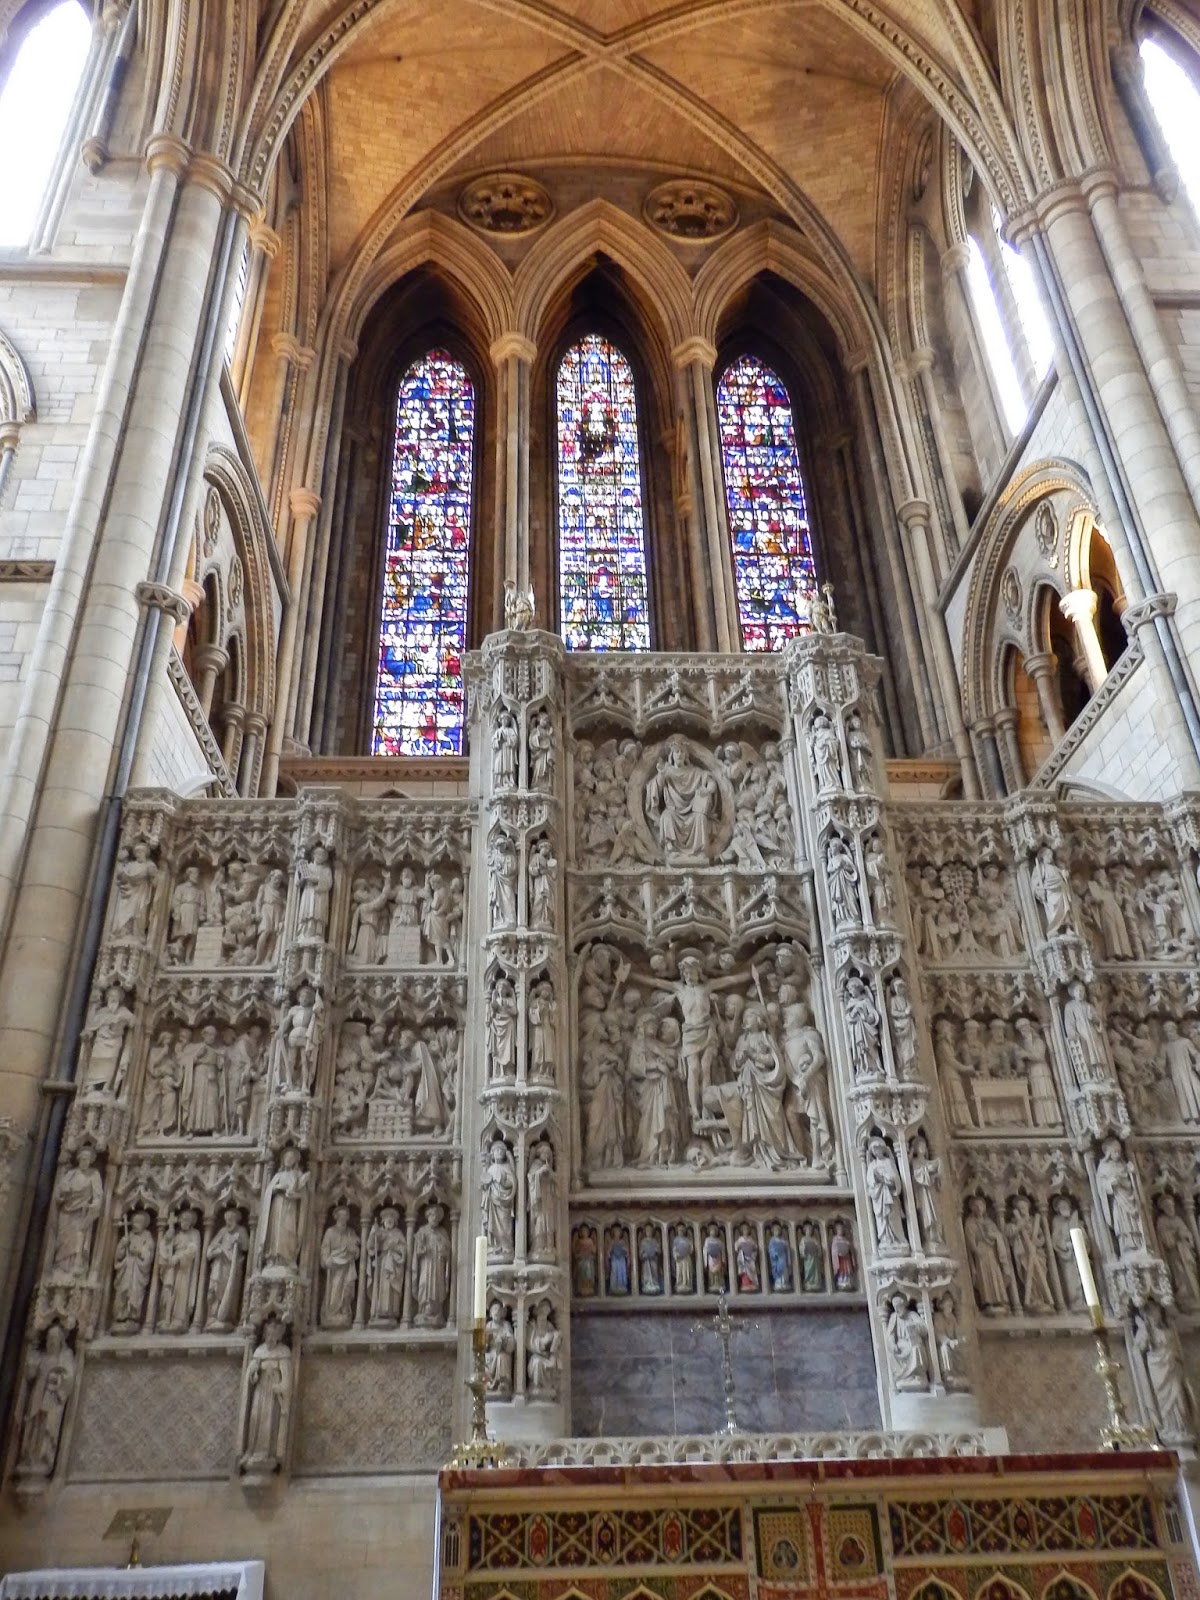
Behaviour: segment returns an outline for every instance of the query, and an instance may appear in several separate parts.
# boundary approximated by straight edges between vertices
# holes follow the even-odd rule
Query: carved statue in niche
[[[1179,1026],[1173,1019],[1167,1019],[1162,1025],[1162,1051],[1176,1099],[1180,1121],[1190,1125],[1200,1124],[1200,1053],[1192,1041],[1181,1033]]]
[[[708,864],[714,854],[715,836],[720,820],[720,795],[716,778],[710,770],[694,758],[688,740],[679,734],[667,740],[645,785],[643,803],[652,833],[668,865]]]
[[[530,1260],[553,1260],[557,1245],[556,1210],[556,1183],[552,1145],[543,1137],[536,1141],[529,1150],[526,1169],[529,1230],[528,1242]]]
[[[998,1223],[988,1214],[987,1203],[982,1195],[973,1195],[968,1198],[967,1214],[964,1223],[964,1233],[978,1305],[985,1315],[1007,1314],[1016,1296],[1012,1267],[1006,1240]]]
[[[527,1014],[530,1043],[530,1075],[534,1080],[543,1082],[554,1081],[558,1052],[558,1005],[553,986],[547,978],[530,986],[528,995]]]
[[[527,1393],[531,1399],[552,1400],[557,1398],[560,1379],[560,1355],[562,1335],[554,1325],[550,1300],[543,1299],[536,1304],[526,1338],[527,1350]]]
[[[1190,954],[1194,947],[1194,939],[1186,927],[1182,892],[1171,871],[1164,869],[1148,875],[1137,897],[1139,907],[1145,918],[1144,927],[1148,952],[1157,959],[1172,960]]]
[[[360,1245],[358,1234],[351,1224],[349,1207],[343,1203],[334,1205],[331,1221],[321,1239],[319,1258],[323,1274],[323,1288],[319,1317],[321,1327],[331,1329],[346,1328],[352,1325],[355,1313]]]
[[[1059,1277],[1068,1310],[1082,1310],[1086,1304],[1071,1237],[1071,1229],[1083,1226],[1077,1205],[1071,1196],[1059,1194],[1052,1198],[1053,1215],[1050,1226],[1050,1236],[1057,1263]]]
[[[17,1470],[32,1475],[49,1477],[54,1470],[66,1409],[73,1391],[76,1374],[76,1361],[62,1326],[54,1321],[46,1331],[43,1348],[32,1348],[27,1360],[25,1374],[26,1394]]]
[[[1134,1254],[1147,1248],[1133,1165],[1125,1156],[1121,1142],[1117,1137],[1109,1137],[1103,1141],[1101,1157],[1096,1165],[1095,1177],[1104,1217],[1111,1230],[1120,1256]]]
[[[499,1300],[492,1300],[485,1328],[485,1388],[489,1399],[510,1400],[513,1390],[513,1359],[516,1343],[509,1313]]]
[[[910,1149],[910,1166],[922,1244],[927,1251],[945,1246],[944,1236],[937,1210],[937,1193],[942,1184],[943,1168],[941,1160],[932,1156],[924,1133],[918,1133],[913,1139]]]
[[[296,926],[296,944],[303,947],[318,946],[324,943],[328,931],[333,885],[333,872],[328,849],[319,844],[313,850],[311,860],[298,859],[295,872],[300,889]]]
[[[664,1288],[662,1258],[662,1249],[657,1227],[647,1222],[640,1231],[637,1245],[639,1268],[639,1284],[642,1295],[661,1295]]]
[[[1082,981],[1075,979],[1068,986],[1068,998],[1063,1007],[1063,1024],[1069,1056],[1079,1086],[1109,1082],[1109,1077],[1102,1022],[1098,1008],[1090,998]]]
[[[159,1297],[157,1331],[163,1333],[182,1333],[188,1331],[195,1308],[201,1258],[202,1239],[197,1227],[197,1214],[191,1207],[185,1207],[176,1218],[170,1217],[159,1246]]]
[[[1097,941],[1101,958],[1111,962],[1135,959],[1125,915],[1120,902],[1111,885],[1105,867],[1099,866],[1089,872],[1083,883],[1082,914],[1087,927]]]
[[[96,1226],[103,1208],[103,1180],[96,1166],[96,1151],[91,1145],[83,1145],[76,1154],[74,1165],[60,1169],[52,1203],[51,1241],[47,1256],[49,1275],[78,1283],[86,1279],[90,1265]]]
[[[630,1247],[625,1229],[618,1226],[605,1230],[605,1287],[609,1296],[627,1295],[631,1291],[632,1273]]]
[[[514,1215],[517,1192],[517,1182],[511,1149],[502,1138],[493,1138],[484,1153],[481,1192],[483,1230],[488,1241],[489,1255],[511,1259],[514,1247]]]
[[[766,1247],[769,1283],[772,1293],[790,1293],[794,1288],[792,1251],[781,1224],[776,1223],[771,1225]]]
[[[184,1054],[183,1090],[184,1130],[190,1135],[218,1135],[226,1132],[228,1107],[225,1057],[219,1046],[219,1034],[215,1025],[207,1024],[200,1031],[200,1037]]]
[[[929,1355],[926,1325],[918,1309],[905,1293],[897,1290],[890,1298],[885,1328],[885,1342],[894,1386],[901,1391],[915,1391],[927,1389],[929,1381]]]
[[[809,741],[810,753],[819,793],[839,792],[843,786],[840,743],[837,732],[829,716],[823,711],[818,710],[814,715],[810,726]]]
[[[728,1261],[725,1241],[722,1231],[716,1223],[707,1224],[701,1246],[701,1261],[705,1291],[711,1293],[720,1293],[728,1290]]]
[[[403,1313],[407,1255],[407,1246],[398,1208],[385,1204],[369,1231],[367,1241],[367,1273],[370,1296],[369,1323],[374,1327],[391,1329],[397,1326]]]
[[[519,740],[519,731],[515,718],[506,705],[498,709],[492,733],[492,760],[493,790],[497,792],[513,789],[517,784]]]
[[[507,977],[498,976],[494,982],[489,996],[488,1033],[489,1076],[492,1081],[497,1081],[516,1078],[516,1064],[518,1006],[514,986]]]
[[[945,1096],[947,1113],[951,1126],[956,1129],[971,1129],[975,1124],[964,1084],[969,1069],[958,1057],[953,1024],[949,1018],[941,1017],[934,1023],[934,1054],[940,1083]]]
[[[822,1034],[813,1026],[810,1008],[800,997],[800,988],[790,981],[779,986],[778,1001],[782,1030],[782,1040],[789,1086],[785,1099],[788,1109],[807,1121],[810,1165],[832,1165],[835,1155],[828,1091],[828,1059]]]
[[[553,727],[549,714],[544,710],[537,713],[530,721],[528,739],[530,774],[531,788],[549,791],[553,789],[554,769],[554,736]]]
[[[914,1011],[907,983],[898,972],[890,980],[887,990],[887,1007],[898,1076],[905,1081],[918,1078],[917,1059],[917,1035]]]
[[[445,1210],[440,1204],[434,1203],[426,1207],[422,1224],[416,1231],[413,1248],[413,1286],[416,1309],[414,1321],[417,1327],[440,1328],[446,1325],[450,1291],[451,1267],[451,1243],[449,1234],[443,1224]]]
[[[208,1332],[229,1332],[237,1325],[240,1314],[246,1263],[249,1249],[249,1234],[238,1207],[228,1206],[224,1209],[222,1226],[211,1239],[207,1252],[208,1272],[205,1327]]]
[[[1039,1127],[1061,1127],[1061,1114],[1046,1042],[1029,1017],[1020,1016],[1015,1019],[1014,1026],[1017,1037],[1016,1051],[1028,1083],[1033,1121]]]
[[[1069,926],[1071,907],[1070,881],[1067,873],[1056,863],[1051,846],[1041,846],[1030,870],[1032,891],[1042,911],[1047,937],[1053,937]]]
[[[539,838],[531,847],[528,864],[529,906],[528,914],[530,927],[539,930],[551,929],[553,925],[554,877],[557,863],[547,839]]]
[[[142,1133],[170,1136],[180,1133],[181,1092],[183,1080],[183,1064],[174,1031],[170,1028],[162,1028],[151,1046],[147,1059],[142,1099],[142,1112],[139,1128]]]
[[[1168,1323],[1162,1307],[1154,1300],[1137,1307],[1134,1341],[1135,1348],[1141,1358],[1152,1398],[1155,1421],[1164,1442],[1185,1440],[1191,1437],[1194,1400],[1186,1378],[1181,1346],[1174,1328]]]
[[[887,874],[888,868],[883,844],[878,834],[872,832],[865,841],[863,848],[865,870],[873,922],[877,925],[885,924],[891,920],[893,909],[893,897]]]
[[[850,847],[841,835],[833,832],[827,840],[825,848],[825,868],[834,923],[839,926],[858,924],[861,920],[861,909],[858,891],[859,873]]]
[[[672,1281],[675,1294],[689,1294],[694,1292],[696,1284],[695,1259],[695,1249],[690,1229],[684,1223],[675,1226],[670,1242]]]
[[[112,1312],[111,1328],[113,1333],[133,1334],[141,1331],[156,1250],[151,1217],[145,1210],[139,1209],[123,1219],[114,1257]]]
[[[432,952],[432,960],[439,965],[452,966],[456,963],[458,942],[455,932],[455,895],[441,872],[431,871],[420,896],[422,936]]]
[[[420,958],[421,886],[417,884],[414,869],[405,865],[401,869],[399,880],[392,894],[392,910],[389,928],[389,945],[395,942],[401,965],[419,964]]]
[[[734,1240],[734,1275],[739,1292],[756,1293],[761,1291],[761,1276],[759,1262],[759,1246],[749,1223],[741,1223]]]
[[[112,985],[106,989],[103,1003],[93,1009],[85,1021],[81,1030],[83,1060],[81,1081],[83,1093],[106,1095],[119,1100],[123,1092],[128,1068],[135,1014],[124,1004],[124,993],[120,986]]]
[[[716,758],[728,782],[734,803],[733,832],[720,859],[734,862],[743,871],[763,871],[790,862],[794,845],[792,815],[778,747],[774,741],[766,741],[758,752],[750,744],[730,741],[717,749]]]
[[[1162,1051],[1162,1040],[1156,1040],[1149,1021],[1133,1024],[1128,1018],[1112,1016],[1109,1027],[1110,1050],[1134,1119],[1139,1123],[1175,1122],[1179,1114],[1178,1097],[1170,1081]]]
[[[943,1381],[947,1389],[965,1388],[969,1382],[966,1367],[966,1340],[960,1325],[953,1295],[945,1291],[936,1302],[933,1314],[933,1329]]]
[[[317,1049],[324,1002],[312,985],[304,984],[298,991],[294,1002],[282,1010],[278,1026],[277,1066],[275,1079],[278,1090],[288,1094],[311,1094],[316,1068]]]
[[[287,885],[284,872],[277,868],[269,871],[257,891],[254,903],[255,925],[254,963],[259,966],[273,965],[277,959],[286,915]]]
[[[289,1144],[281,1153],[278,1167],[267,1186],[262,1213],[262,1262],[265,1268],[277,1267],[290,1272],[298,1270],[303,1236],[303,1223],[308,1193],[310,1175],[302,1169],[300,1150]]]
[[[825,1277],[820,1244],[815,1223],[806,1220],[800,1226],[798,1244],[800,1287],[804,1292],[823,1292],[825,1287]]]
[[[886,1139],[876,1134],[868,1140],[865,1153],[865,1181],[878,1245],[882,1253],[904,1252],[908,1247],[901,1198],[902,1182],[898,1166]]]
[[[390,1041],[385,1024],[346,1023],[341,1029],[330,1118],[338,1137],[388,1140],[418,1136],[444,1136],[456,1101],[462,1034],[457,1022],[430,1022],[421,1031],[403,1024],[394,1029]]]
[[[847,1224],[838,1220],[833,1224],[830,1242],[830,1252],[834,1290],[838,1292],[853,1292],[857,1287],[857,1260]]]
[[[1010,959],[1019,955],[1022,945],[1020,924],[997,863],[991,862],[980,866],[977,876],[977,887],[970,908],[972,928],[977,943],[1001,959]]]
[[[347,960],[352,964],[372,967],[385,964],[387,959],[389,908],[392,898],[392,882],[390,873],[385,873],[376,886],[363,877],[355,881],[351,891],[352,909]]]
[[[737,1094],[740,1099],[743,1115],[738,1144],[748,1149],[760,1164],[772,1168],[799,1156],[784,1111],[784,1097],[789,1083],[783,1055],[768,1030],[766,1007],[750,1003],[743,1013],[742,1028],[734,1054]],[[728,1121],[732,1107],[725,1107]]]
[[[497,832],[490,842],[488,850],[490,919],[493,930],[505,930],[515,927],[517,919],[517,856],[514,843],[505,832]]]
[[[702,959],[694,952],[685,952],[678,960],[678,980],[674,983],[658,979],[647,979],[648,985],[673,996],[682,1018],[681,1052],[688,1104],[694,1130],[704,1118],[704,1092],[712,1085],[712,1071],[718,1049],[718,1037],[713,1014],[712,989],[726,985],[730,980],[711,985],[704,980]],[[618,973],[618,983],[623,982],[629,970],[626,963],[623,975]]]
[[[881,1018],[875,1000],[862,976],[852,971],[845,977],[842,988],[843,1016],[847,1032],[855,1079],[860,1082],[876,1081],[884,1077],[880,1039]]]
[[[200,880],[200,869],[194,865],[189,865],[173,891],[170,904],[168,938],[168,953],[171,960],[178,964],[190,964],[194,958],[198,934],[205,917],[207,908],[206,894]]]
[[[1018,1286],[1020,1306],[1028,1313],[1052,1313],[1055,1308],[1049,1280],[1048,1245],[1044,1221],[1034,1209],[1030,1197],[1019,1193],[1012,1201],[1011,1214],[1006,1229],[1010,1256]]]
[[[243,1034],[233,1037],[227,1052],[227,1065],[232,1133],[242,1136],[256,1134],[260,1126],[266,1087],[267,1045],[264,1027],[259,1023],[250,1023]]]
[[[276,1318],[269,1318],[263,1327],[262,1339],[252,1352],[247,1377],[249,1400],[245,1433],[245,1446],[240,1459],[242,1470],[252,1474],[271,1474],[280,1467],[286,1446],[292,1394],[292,1353],[285,1340],[285,1325]]]
[[[572,1278],[574,1295],[579,1298],[590,1298],[596,1296],[598,1281],[598,1246],[595,1229],[583,1225],[574,1231],[572,1239]]]
[[[1187,1222],[1178,1212],[1176,1197],[1167,1191],[1159,1196],[1157,1207],[1156,1233],[1159,1250],[1171,1277],[1176,1303],[1182,1311],[1190,1312],[1200,1308],[1200,1273],[1198,1269],[1196,1245]]]
[[[141,943],[147,938],[150,912],[159,870],[152,859],[150,847],[145,842],[136,842],[130,850],[123,850],[114,869],[113,906],[109,936],[115,941]]]
[[[870,792],[873,787],[873,754],[871,740],[863,725],[861,717],[856,713],[851,713],[846,722],[846,740],[850,763],[851,786],[860,792]]]
[[[221,950],[230,964],[246,966],[255,963],[262,938],[260,924],[260,905],[265,909],[269,918],[272,912],[271,902],[278,893],[282,903],[281,912],[286,906],[286,881],[278,871],[264,876],[260,868],[240,862],[232,862],[229,867],[224,889],[221,917]],[[269,890],[267,880],[272,876],[278,880]]]

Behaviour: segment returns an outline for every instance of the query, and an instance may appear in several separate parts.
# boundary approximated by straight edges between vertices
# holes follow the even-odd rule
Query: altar
[[[1200,1592],[1176,1496],[1178,1464],[1168,1451],[1138,1453],[953,1458],[766,1461],[445,1471],[440,1480],[437,1600],[800,1600],[1189,1600]]]

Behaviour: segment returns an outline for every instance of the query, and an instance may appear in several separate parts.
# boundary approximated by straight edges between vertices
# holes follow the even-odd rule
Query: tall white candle
[[[475,1241],[473,1318],[477,1322],[484,1322],[486,1315],[487,1271],[487,1238],[480,1234]]]
[[[1073,1227],[1070,1231],[1070,1237],[1086,1303],[1089,1309],[1097,1309],[1101,1306],[1090,1260],[1086,1235],[1082,1227]]]

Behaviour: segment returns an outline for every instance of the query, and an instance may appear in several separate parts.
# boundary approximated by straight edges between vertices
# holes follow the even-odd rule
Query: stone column
[[[671,351],[676,373],[677,406],[684,446],[680,470],[684,492],[681,502],[688,532],[688,546],[694,596],[709,596],[709,605],[697,609],[698,648],[738,653],[741,643],[720,438],[713,381],[717,351],[704,337],[695,334]]]
[[[1051,652],[1041,652],[1025,658],[1024,666],[1027,674],[1034,684],[1043,721],[1053,744],[1057,745],[1063,737],[1066,730],[1059,698],[1056,679],[1057,657]]]
[[[996,463],[1003,461],[1007,448],[1007,434],[997,402],[991,369],[980,337],[977,318],[967,279],[967,270],[970,257],[970,246],[964,242],[952,245],[942,255],[941,264],[945,286],[956,292],[965,324],[967,339],[986,409],[986,415],[981,421],[988,431]]]
[[[267,729],[267,720],[260,712],[247,711],[244,716],[244,731],[238,761],[236,784],[239,795],[245,798],[252,797],[255,791],[254,777],[262,742]]]
[[[205,718],[210,718],[215,690],[218,679],[229,663],[229,653],[219,645],[210,643],[198,646],[193,659],[196,692]]]
[[[263,766],[260,789],[264,796],[274,796],[278,780],[279,763],[296,694],[293,669],[297,653],[300,623],[305,611],[305,582],[311,551],[311,530],[321,504],[321,497],[310,488],[296,488],[291,491],[289,501],[292,518],[291,536],[288,547],[288,574],[289,596],[281,627],[276,675],[276,701]]]
[[[246,287],[240,310],[229,366],[237,391],[239,403],[244,412],[247,399],[252,368],[251,355],[256,350],[259,330],[261,325],[264,297],[260,291],[263,279],[281,247],[281,237],[260,219],[249,229],[248,246],[251,253],[248,265]]]
[[[473,1019],[464,1066],[464,1144],[470,1181],[459,1259],[472,1259],[475,1233],[488,1237],[488,1344],[493,1356],[488,1411],[498,1438],[553,1439],[569,1431],[569,1237],[567,1198],[570,1167],[570,1109],[565,942],[564,697],[565,648],[557,637],[541,631],[507,631],[491,635],[468,663],[469,702],[472,708],[472,792],[482,803],[475,846],[473,927],[485,929],[471,1001]],[[469,1331],[472,1285],[464,1282],[459,1293],[460,1327]]]
[[[957,482],[952,456],[946,434],[940,398],[933,374],[936,356],[932,348],[925,346],[913,349],[909,359],[909,370],[918,380],[933,436],[934,444],[959,547],[966,544],[971,533]]]
[[[801,791],[798,815],[814,867],[827,1013],[836,1021],[828,1043],[837,1099],[850,1108],[856,1152],[853,1179],[869,1283],[868,1297],[885,1427],[949,1430],[978,1425],[978,1409],[972,1391],[978,1359],[959,1217],[949,1201],[948,1146],[907,911],[903,875],[896,858],[883,804],[884,758],[876,705],[881,664],[853,636],[816,633],[791,643],[785,659]]]
[[[497,504],[496,527],[503,540],[502,577],[513,580],[520,591],[530,588],[529,513],[530,391],[532,364],[537,355],[536,346],[524,335],[514,331],[503,334],[492,343],[489,352],[497,371],[498,384],[497,427]],[[556,612],[549,595],[538,595],[537,601],[548,617]]]
[[[1092,589],[1076,589],[1059,598],[1060,611],[1073,624],[1085,676],[1093,692],[1100,687],[1108,673],[1095,622],[1099,596]]]
[[[1023,789],[1027,780],[1017,734],[1018,712],[1014,707],[1003,707],[995,713],[994,720],[997,739],[997,745],[1007,790],[1013,792]]]

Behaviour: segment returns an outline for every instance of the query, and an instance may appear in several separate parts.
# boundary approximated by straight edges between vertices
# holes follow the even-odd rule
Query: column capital
[[[188,167],[192,152],[185,141],[170,133],[158,133],[151,137],[147,143],[145,157],[146,168],[152,174],[161,169],[168,171],[177,178],[181,177]]]
[[[196,668],[200,671],[212,670],[220,674],[229,664],[229,654],[223,647],[215,643],[205,643],[196,648],[193,658]]]
[[[489,354],[494,364],[500,366],[512,357],[531,365],[537,354],[537,345],[523,334],[513,329],[500,335],[489,347]]]
[[[244,714],[244,728],[247,736],[260,738],[266,731],[268,724],[268,718],[261,712],[247,710]]]
[[[931,521],[932,512],[928,501],[918,498],[912,498],[897,506],[896,513],[905,529],[910,530],[915,527],[921,526],[928,527]]]
[[[233,196],[235,185],[234,175],[227,164],[208,154],[193,154],[189,163],[186,176],[188,182],[193,182],[213,193],[223,204],[229,202]]]
[[[992,720],[996,729],[1000,731],[1015,729],[1018,719],[1018,713],[1015,707],[1006,706],[997,709],[993,715]]]
[[[917,376],[923,372],[932,370],[936,361],[936,354],[932,347],[925,345],[913,349],[908,359],[907,366],[910,376]]]
[[[273,259],[277,255],[282,243],[280,234],[260,219],[250,224],[249,239],[252,248],[269,259]]]
[[[1035,681],[1040,678],[1047,677],[1057,670],[1058,658],[1053,652],[1045,651],[1024,657],[1024,669],[1029,677]]]
[[[165,584],[144,582],[136,585],[135,594],[140,606],[148,610],[158,610],[168,615],[178,624],[187,624],[192,614],[193,606],[186,596]]]
[[[952,244],[941,254],[940,263],[943,273],[949,274],[965,270],[970,260],[970,246],[965,242]]]
[[[710,341],[702,335],[696,334],[688,337],[671,350],[671,359],[676,369],[681,370],[695,362],[700,362],[709,372],[715,367],[717,359],[717,351]]]
[[[302,344],[292,333],[281,331],[272,336],[271,347],[273,352],[302,371],[306,371],[312,366],[316,352],[312,347]]]
[[[234,728],[242,731],[246,722],[246,708],[238,702],[226,702],[221,708],[219,715],[222,727],[227,730]]]
[[[1120,616],[1128,637],[1133,638],[1140,629],[1148,624],[1152,624],[1160,617],[1169,617],[1174,614],[1179,596],[1172,592],[1151,594],[1135,604],[1128,605]]]
[[[1059,598],[1059,609],[1066,618],[1073,623],[1081,625],[1092,620],[1096,614],[1099,597],[1093,589],[1078,588],[1069,592]]]
[[[292,488],[289,493],[289,506],[294,518],[299,521],[307,521],[316,517],[321,505],[321,496],[310,488],[301,486]]]

